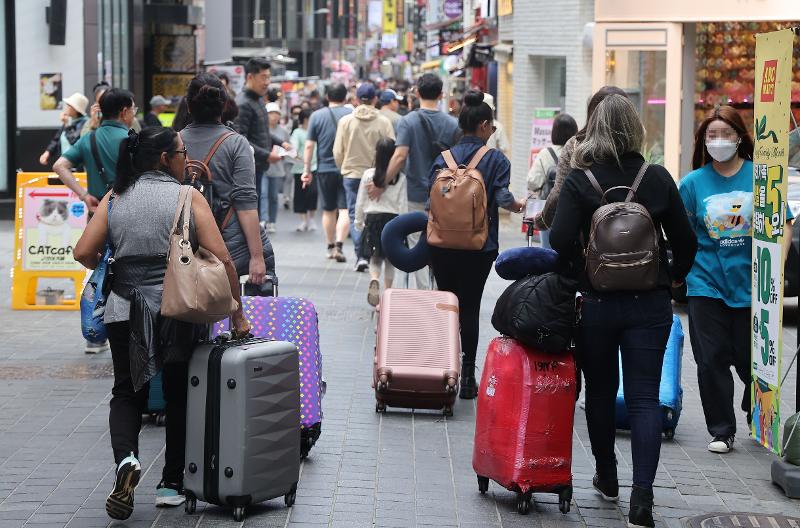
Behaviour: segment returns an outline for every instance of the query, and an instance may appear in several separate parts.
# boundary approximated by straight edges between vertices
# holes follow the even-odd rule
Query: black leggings
[[[132,453],[138,458],[139,451],[138,438],[142,423],[142,414],[146,412],[149,392],[149,382],[138,391],[134,391],[130,375],[129,346],[130,326],[128,322],[119,322],[106,325],[108,333],[114,368],[114,383],[110,405],[109,422],[112,446],[116,465]],[[162,370],[164,395],[166,403],[166,440],[165,463],[162,475],[165,482],[175,484],[182,484],[185,452],[188,362],[166,364]]]
[[[473,376],[474,372],[479,335],[480,308],[483,291],[493,263],[497,256],[497,251],[486,252],[457,250],[430,247],[430,253],[435,279],[440,290],[455,293],[459,302],[459,316],[462,351],[462,370],[465,375]]]

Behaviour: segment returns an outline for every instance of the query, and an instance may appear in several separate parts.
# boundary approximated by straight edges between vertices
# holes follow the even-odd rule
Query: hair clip
[[[129,152],[134,153],[136,149],[137,149],[139,145],[139,141],[140,137],[139,134],[132,129],[130,129],[128,133],[128,143],[127,148]]]

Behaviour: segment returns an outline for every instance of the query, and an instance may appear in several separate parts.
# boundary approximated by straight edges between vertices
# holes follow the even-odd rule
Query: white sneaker
[[[358,260],[354,268],[354,271],[359,272],[366,272],[369,267],[369,263],[364,259],[363,258]]]
[[[308,231],[308,226],[307,222],[304,221],[300,223],[296,229],[297,232],[304,232]]]
[[[134,490],[138,484],[141,476],[141,466],[139,460],[132,454],[120,462],[117,468],[114,487],[108,497],[106,503],[106,512],[111,518],[119,520],[124,520],[129,518],[133,511],[134,503]]]
[[[724,454],[729,453],[733,448],[735,437],[736,436],[732,435],[727,437],[723,436],[716,436],[713,441],[708,444],[708,450],[713,453]]]
[[[96,342],[86,341],[85,354],[97,354],[109,351],[110,348],[107,340],[102,342]]]
[[[276,233],[276,224],[274,223],[268,223],[266,229],[268,233],[272,234]]]
[[[308,223],[308,231],[315,232],[317,229],[316,222],[315,224],[314,220],[310,220]]]

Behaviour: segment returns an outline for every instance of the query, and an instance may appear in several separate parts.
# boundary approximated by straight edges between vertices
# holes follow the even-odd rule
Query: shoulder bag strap
[[[547,149],[551,156],[553,160],[556,164],[558,163],[559,159],[555,152],[555,150],[551,147],[547,147]]]
[[[487,153],[491,150],[488,146],[484,145],[475,154],[470,162],[467,166],[468,169],[475,169],[480,162]]]
[[[112,182],[109,182],[105,174],[105,169],[102,162],[99,154],[99,150],[97,144],[96,135],[97,129],[90,133],[90,145],[92,154],[96,167],[101,178],[108,188],[112,185]]]
[[[642,165],[632,186],[626,198],[626,202],[631,201],[636,194],[646,172],[650,165],[646,160]]]
[[[429,122],[423,115],[421,110],[417,110],[418,116],[426,133],[428,141],[428,144],[433,145],[435,138]]]
[[[442,156],[448,168],[454,171],[458,169],[458,165],[450,150],[442,152]]]
[[[604,192],[602,188],[596,178],[593,174],[590,169],[585,169],[584,172],[587,177],[594,188],[601,196],[604,196]]]
[[[109,198],[107,206],[107,246],[113,255],[114,249],[111,233],[111,229],[110,218],[112,209],[113,201],[116,193],[112,192]]]
[[[191,186],[186,185],[182,185],[180,190],[175,213],[170,232],[170,236],[176,232],[178,224],[183,207],[185,201]]]
[[[183,204],[182,211],[183,222],[182,223],[182,239],[183,243],[188,244],[190,243],[189,232],[189,227],[191,214],[192,198],[191,188],[187,188]]]
[[[235,134],[235,132],[229,131],[222,134],[216,141],[212,146],[205,158],[204,157],[203,163],[207,166],[218,149],[227,139]]]
[[[331,107],[328,107],[328,112],[332,121],[334,125],[334,129],[338,129],[338,123],[339,119],[336,116]]]

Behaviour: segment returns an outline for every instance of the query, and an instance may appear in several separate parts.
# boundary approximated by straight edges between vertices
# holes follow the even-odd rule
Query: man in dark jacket
[[[236,98],[239,113],[234,123],[238,132],[246,137],[254,151],[256,175],[256,189],[260,203],[262,183],[270,163],[280,162],[280,156],[272,152],[273,144],[282,146],[287,150],[291,149],[291,145],[270,134],[265,98],[270,84],[270,64],[266,60],[258,58],[249,59],[245,66],[246,78],[245,88]]]

